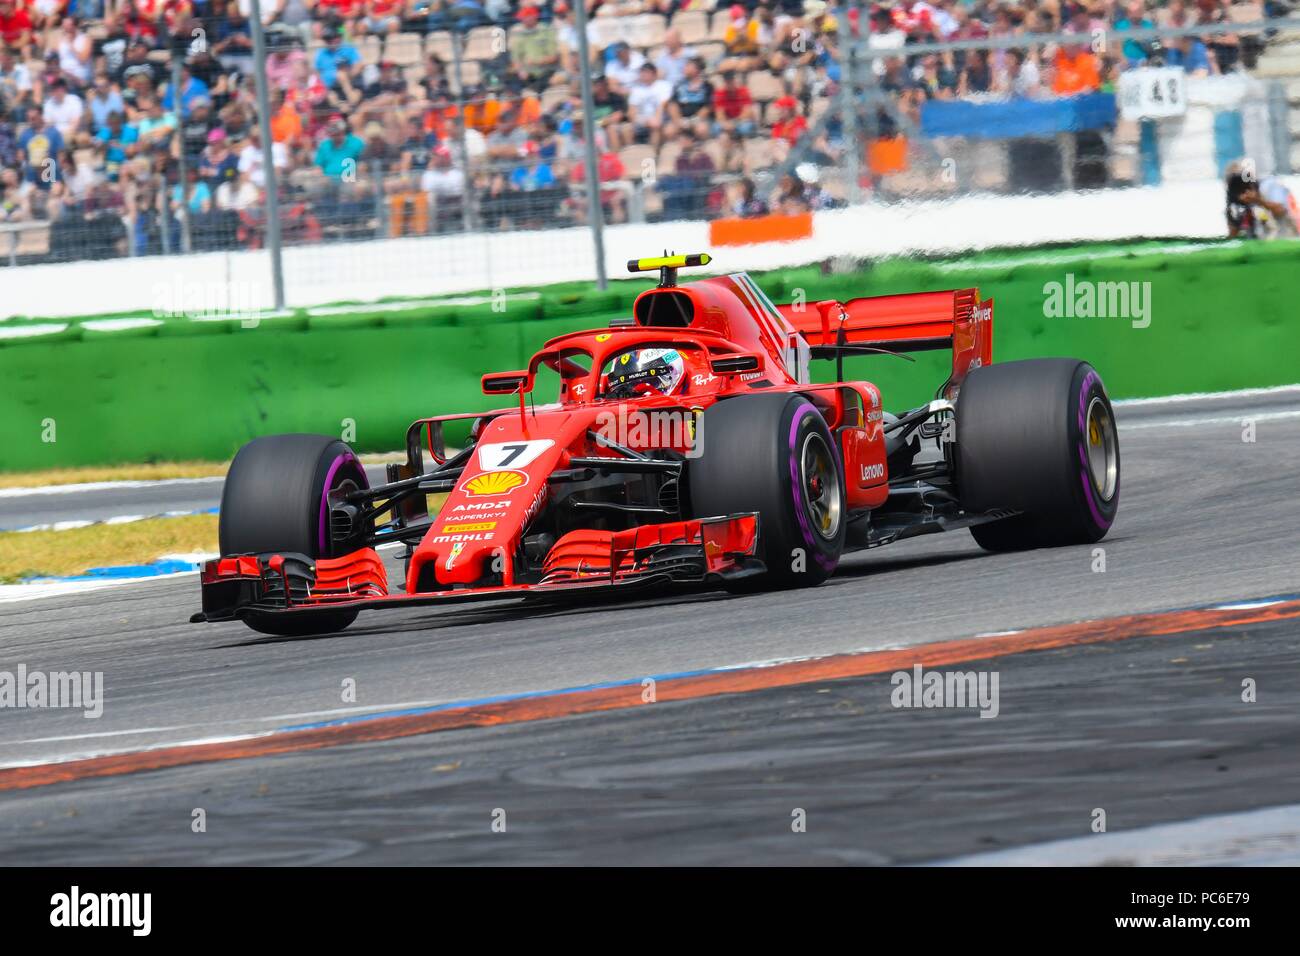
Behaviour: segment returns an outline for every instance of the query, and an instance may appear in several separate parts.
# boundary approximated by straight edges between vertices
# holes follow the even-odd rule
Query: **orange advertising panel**
[[[813,220],[811,212],[794,215],[772,215],[750,218],[732,218],[710,221],[710,246],[736,246],[768,242],[788,241],[809,238],[813,235]]]

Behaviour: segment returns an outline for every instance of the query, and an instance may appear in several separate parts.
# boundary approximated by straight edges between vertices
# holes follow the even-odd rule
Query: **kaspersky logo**
[[[515,470],[499,470],[480,474],[468,480],[461,489],[469,496],[498,496],[509,495],[517,488],[527,485],[529,476],[524,472]]]

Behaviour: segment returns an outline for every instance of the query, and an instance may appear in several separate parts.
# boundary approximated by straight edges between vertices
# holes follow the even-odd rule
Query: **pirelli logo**
[[[485,531],[489,531],[495,528],[497,523],[494,521],[489,522],[467,523],[459,523],[442,527],[441,533],[444,534]]]

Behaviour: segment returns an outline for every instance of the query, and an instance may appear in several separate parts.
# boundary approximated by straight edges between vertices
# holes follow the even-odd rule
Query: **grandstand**
[[[1232,27],[1287,12],[1275,3],[1172,0],[1156,9],[1138,0],[975,2],[956,0],[862,6],[824,0],[776,0],[712,7],[713,0],[595,0],[588,4],[601,206],[607,223],[744,217],[832,208],[856,196],[927,195],[959,188],[1014,191],[1043,163],[1033,148],[991,158],[988,143],[928,132],[927,103],[982,103],[1012,97],[1044,102],[1115,90],[1121,72],[1154,61],[1181,68],[1191,77],[1252,69],[1266,39]],[[279,175],[284,242],[294,244],[577,225],[587,221],[575,16],[564,0],[534,4],[519,0],[264,0],[274,144],[269,152]],[[9,264],[261,247],[266,240],[264,150],[257,133],[248,0],[0,0],[0,262]],[[1040,188],[1141,182],[1138,123],[1120,120],[1078,140]],[[1223,34],[1160,46],[1127,41],[1118,49],[1098,49],[1092,37],[1108,28],[1222,24]],[[1059,32],[1079,34],[1080,44],[909,55],[911,44]],[[859,60],[851,95],[843,97],[845,51],[858,44],[899,54]],[[944,158],[975,175],[949,177]]]

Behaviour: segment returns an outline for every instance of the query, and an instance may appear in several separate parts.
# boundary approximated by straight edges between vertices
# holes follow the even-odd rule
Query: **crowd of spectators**
[[[33,242],[57,259],[256,246],[264,242],[266,163],[277,170],[286,242],[581,223],[587,216],[578,36],[568,0],[263,0],[272,144],[262,143],[256,113],[250,0],[0,0],[0,229],[23,237],[22,223],[49,224]],[[714,0],[588,0],[600,204],[609,220],[796,213],[842,202],[845,149],[863,149],[867,178],[906,161],[905,151],[877,148],[910,129],[927,100],[995,96],[1053,97],[1111,88],[1120,71],[1155,61],[1207,75],[1237,69],[1251,53],[1229,27],[1277,10],[1226,0],[1002,0],[933,0],[855,5],[838,0],[751,0],[714,7]],[[875,82],[891,103],[863,126],[877,142],[845,143],[835,105],[845,30],[897,55],[874,60]],[[915,43],[1060,32],[1080,39],[1031,49],[907,54]],[[1224,24],[1223,35],[1162,44],[1129,40],[1113,51],[1094,41],[1105,28]]]

